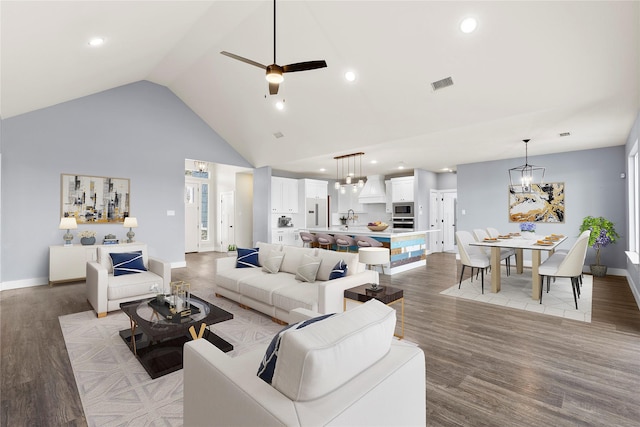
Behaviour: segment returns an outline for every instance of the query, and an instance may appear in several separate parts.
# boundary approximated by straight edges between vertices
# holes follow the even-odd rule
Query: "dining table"
[[[480,241],[469,243],[473,246],[486,247],[490,248],[490,264],[492,272],[500,272],[500,249],[505,248],[515,249],[516,261],[516,271],[519,275],[523,273],[523,250],[531,250],[532,254],[532,292],[531,296],[533,300],[539,300],[540,294],[540,281],[539,268],[541,261],[543,251],[547,252],[551,255],[555,251],[556,247],[568,238],[563,235],[559,235],[526,237],[515,235],[506,235],[491,240],[487,239]],[[499,274],[491,274],[491,290],[495,293],[499,292],[501,288],[501,275]]]

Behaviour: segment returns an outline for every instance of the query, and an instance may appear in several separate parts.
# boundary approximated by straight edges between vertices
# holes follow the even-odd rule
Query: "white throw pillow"
[[[396,322],[396,311],[377,300],[373,299],[361,305],[300,329],[287,331],[281,336],[277,362],[272,381],[272,386],[294,401],[304,401],[316,399],[336,389],[384,357],[390,349]]]
[[[302,281],[309,282],[315,282],[317,273],[321,263],[321,258],[305,254],[302,258],[302,263],[297,269],[295,278]]]
[[[275,250],[271,250],[268,257],[265,260],[263,264],[263,271],[270,273],[278,273],[280,269],[285,254],[281,251]]]

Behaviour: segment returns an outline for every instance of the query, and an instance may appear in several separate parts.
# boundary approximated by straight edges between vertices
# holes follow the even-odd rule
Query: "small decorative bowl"
[[[369,226],[371,225],[366,226],[372,231],[383,231],[387,229],[388,228],[388,224],[387,225]]]

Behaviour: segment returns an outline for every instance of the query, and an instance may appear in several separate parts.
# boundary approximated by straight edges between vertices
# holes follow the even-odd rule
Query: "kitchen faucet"
[[[350,219],[352,221],[352,225],[353,225],[355,221],[355,216],[354,218],[355,213],[353,209],[349,209],[347,213],[347,223]]]

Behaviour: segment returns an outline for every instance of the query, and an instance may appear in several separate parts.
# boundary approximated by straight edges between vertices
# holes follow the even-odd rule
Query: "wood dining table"
[[[523,273],[523,250],[532,250],[532,300],[539,300],[540,292],[540,285],[539,266],[541,263],[541,255],[542,251],[546,251],[551,255],[559,244],[565,241],[568,237],[559,235],[548,244],[541,244],[537,241],[545,240],[545,236],[535,236],[535,239],[512,236],[508,238],[499,238],[496,240],[486,240],[470,243],[470,245],[484,247],[489,247],[491,250],[490,263],[492,272],[500,272],[500,248],[507,248],[515,249],[516,257],[516,271],[519,275]],[[500,291],[501,287],[501,274],[491,274],[491,284],[492,292],[496,293]]]

